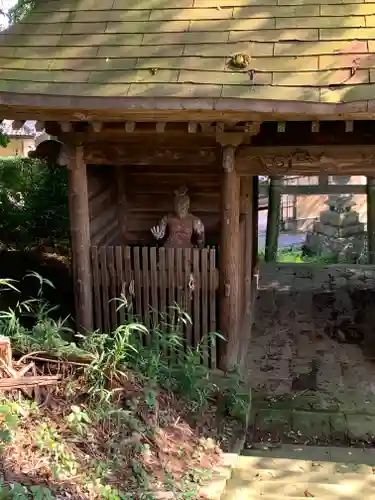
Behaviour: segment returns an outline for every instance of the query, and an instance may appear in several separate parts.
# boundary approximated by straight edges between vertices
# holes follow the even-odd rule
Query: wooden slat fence
[[[105,332],[113,331],[116,327],[135,316],[140,319],[151,330],[157,328],[176,331],[176,324],[187,345],[196,346],[206,334],[218,331],[217,309],[218,277],[217,250],[213,248],[197,249],[168,249],[152,247],[104,246],[91,248],[93,279],[93,293],[95,320],[95,328]],[[210,341],[203,349],[202,360],[207,366],[215,368],[217,356],[217,340]],[[111,299],[126,297],[129,307],[118,309],[119,302]],[[186,322],[186,315],[192,320]]]

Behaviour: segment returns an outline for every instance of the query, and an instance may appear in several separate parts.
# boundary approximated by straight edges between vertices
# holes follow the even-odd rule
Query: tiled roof
[[[343,102],[375,99],[375,2],[355,0],[55,0],[37,0],[37,7],[19,24],[0,35],[0,92],[69,96],[154,97],[195,97],[261,99],[324,102]],[[237,54],[246,67],[231,66],[231,57]]]
[[[25,122],[21,128],[15,128],[13,124],[15,122],[12,120],[3,120],[0,126],[1,131],[6,134],[10,137],[27,137],[34,138],[37,134],[35,128],[35,121],[29,120]]]

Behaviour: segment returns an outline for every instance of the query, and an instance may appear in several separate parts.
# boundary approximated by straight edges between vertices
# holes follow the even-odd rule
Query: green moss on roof
[[[0,35],[0,92],[78,96],[219,97],[326,102],[343,102],[375,99],[375,2],[332,0],[271,0],[136,0],[51,0],[36,2],[36,7],[19,23]],[[235,53],[249,56],[247,66],[235,68],[230,62]]]

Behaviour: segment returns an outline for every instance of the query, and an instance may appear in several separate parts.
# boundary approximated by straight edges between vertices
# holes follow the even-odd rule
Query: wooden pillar
[[[254,246],[253,215],[253,206],[254,188],[252,176],[241,177],[241,230],[243,230],[243,251],[244,253],[242,261],[243,267],[240,277],[240,285],[242,280],[243,287],[241,287],[242,302],[241,303],[242,307],[240,313],[240,327],[241,347],[239,353],[239,366],[241,370],[245,363],[249,341],[251,337],[251,330],[253,318],[253,276],[254,264],[253,266],[254,256],[253,252]]]
[[[220,265],[220,329],[227,339],[226,356],[220,360],[220,367],[229,370],[234,368],[238,363],[240,343],[240,306],[240,223],[239,219],[240,213],[240,178],[235,169],[235,146],[229,145],[223,147],[223,162],[222,195]]]
[[[115,172],[115,176],[117,188],[118,219],[120,235],[121,244],[125,244],[127,240],[127,210],[126,187],[126,174],[124,165],[117,165]]]
[[[253,179],[251,176],[241,177],[241,218],[243,219],[244,233],[244,255],[243,262],[244,270],[243,268],[244,282],[244,310],[245,314],[249,312],[251,305],[251,289],[253,269],[253,249],[254,245],[253,224]]]
[[[278,176],[272,176],[270,179],[267,224],[265,251],[265,260],[268,262],[275,261],[277,256],[278,242],[280,223],[281,196],[282,186],[282,178]]]
[[[375,176],[367,176],[367,230],[368,252],[368,264],[375,264]]]
[[[258,222],[259,216],[259,176],[255,176],[251,179],[253,179],[253,188],[252,211],[252,241],[253,247],[252,251],[253,253],[252,264],[253,268],[252,271],[253,273],[257,265],[258,259],[258,228],[259,220]]]
[[[90,229],[88,195],[87,178],[87,170],[83,154],[83,146],[79,146],[72,148],[69,157],[68,197],[69,205],[72,251],[73,274],[76,310],[76,319],[78,330],[83,333],[89,333],[93,331],[93,313],[92,298],[93,294],[92,285],[92,276],[90,252]]]

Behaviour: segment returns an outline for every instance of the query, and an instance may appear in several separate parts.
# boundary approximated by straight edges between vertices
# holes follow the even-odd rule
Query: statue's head
[[[176,191],[175,190],[174,206],[175,212],[178,217],[183,218],[188,214],[190,206],[190,200],[188,195],[187,194],[187,188],[183,187]]]

